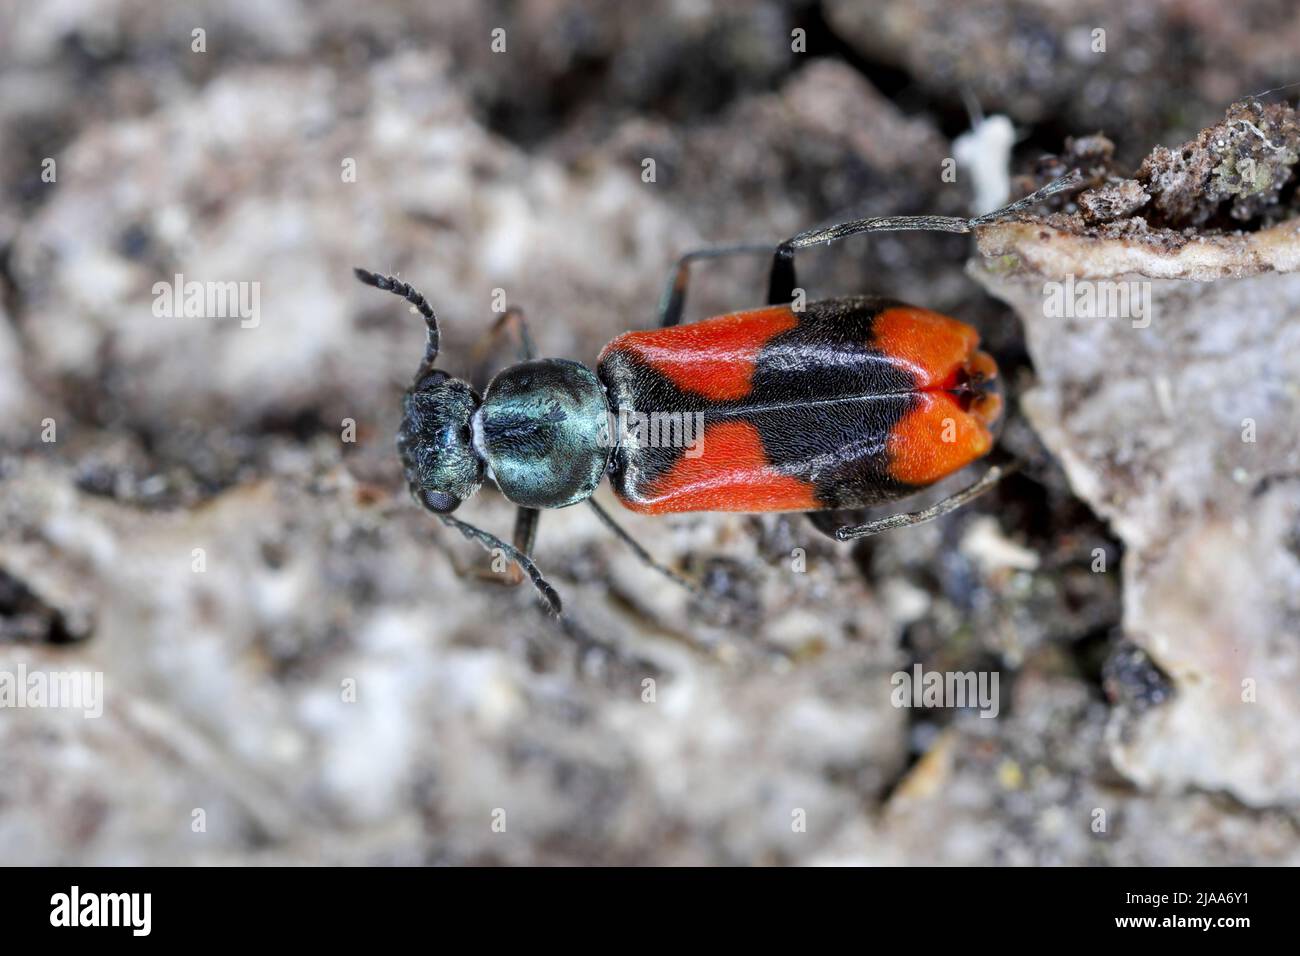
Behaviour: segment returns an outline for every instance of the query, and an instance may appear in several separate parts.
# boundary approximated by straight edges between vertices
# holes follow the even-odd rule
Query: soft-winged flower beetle
[[[621,504],[647,514],[703,511],[819,513],[877,505],[907,497],[985,456],[993,446],[1004,408],[996,366],[969,325],[931,311],[871,296],[823,299],[795,309],[795,251],[855,235],[883,231],[918,230],[964,233],[1022,211],[1081,182],[1076,172],[1000,209],[972,219],[932,216],[874,217],[806,231],[776,245],[731,245],[691,251],[679,259],[660,304],[659,328],[625,333],[605,346],[594,370],[573,360],[535,358],[521,311],[506,314],[519,321],[524,360],[497,373],[481,397],[468,383],[437,369],[439,323],[423,295],[396,278],[355,269],[360,281],[406,298],[427,321],[426,351],[405,400],[397,442],[406,480],[416,501],[446,524],[490,550],[499,548],[526,572],[550,608],[559,614],[561,599],[530,558],[540,510],[588,502],[604,524],[652,567],[691,589],[695,586],[653,559],[591,496],[607,473]],[[767,306],[681,325],[690,264],[701,259],[754,253],[772,255]],[[488,478],[518,507],[513,545],[452,515]],[[996,484],[1007,468],[994,464],[976,483],[926,509],[832,531],[842,542],[934,519],[964,504]],[[632,416],[680,439],[689,431],[693,442],[652,440],[625,427]]]

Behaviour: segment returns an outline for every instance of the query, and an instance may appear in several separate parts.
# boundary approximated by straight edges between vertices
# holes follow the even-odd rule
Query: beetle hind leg
[[[866,515],[864,511],[852,509],[811,511],[803,513],[810,525],[820,533],[828,538],[835,539],[837,530],[852,521],[856,520],[860,521]]]
[[[839,541],[848,541],[871,536],[899,528],[910,527],[937,519],[963,506],[994,487],[1000,480],[1019,468],[1018,462],[992,465],[981,478],[970,486],[920,511],[897,514],[858,525],[843,526],[835,529],[832,536]]]

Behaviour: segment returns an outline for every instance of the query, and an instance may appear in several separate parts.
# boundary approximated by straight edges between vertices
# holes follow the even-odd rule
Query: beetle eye
[[[430,511],[440,514],[448,514],[455,510],[462,501],[452,495],[437,491],[423,490],[419,493],[420,502]]]

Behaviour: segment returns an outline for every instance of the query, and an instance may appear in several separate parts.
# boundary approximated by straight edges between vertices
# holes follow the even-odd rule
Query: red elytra
[[[867,506],[901,498],[966,466],[990,451],[1002,407],[994,361],[978,348],[979,336],[970,326],[934,312],[868,296],[814,302],[798,313],[788,306],[762,308],[719,316],[688,325],[625,333],[603,349],[597,367],[614,412],[684,416],[698,424],[699,441],[688,448],[646,447],[627,441],[615,451],[611,472],[615,492],[629,509],[650,514],[690,511],[806,511]]]

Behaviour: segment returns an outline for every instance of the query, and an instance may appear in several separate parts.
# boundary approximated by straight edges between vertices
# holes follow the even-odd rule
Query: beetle
[[[872,296],[830,298],[795,308],[795,251],[855,235],[882,231],[921,230],[963,233],[1023,211],[1081,182],[1076,171],[1001,209],[972,219],[935,216],[872,217],[805,231],[774,246],[742,244],[694,250],[680,257],[661,300],[659,328],[624,333],[604,347],[594,370],[574,360],[535,357],[523,312],[512,308],[503,317],[520,325],[523,360],[497,373],[481,396],[466,382],[438,368],[439,322],[424,296],[398,278],[355,268],[359,281],[406,298],[424,318],[427,330],[424,356],[404,400],[397,445],[410,493],[426,510],[489,550],[499,549],[525,571],[552,612],[561,613],[561,599],[531,559],[540,510],[589,503],[604,524],[656,570],[693,590],[691,583],[656,561],[591,497],[606,474],[621,504],[644,514],[708,511],[820,513],[878,505],[906,497],[984,457],[992,449],[1004,410],[997,367],[972,327],[939,313]],[[767,306],[681,324],[692,261],[753,253],[772,255]],[[1009,469],[995,464],[974,484],[926,509],[834,530],[833,537],[845,541],[938,518],[991,488]],[[452,515],[488,479],[517,507],[513,545]],[[682,438],[691,423],[703,426],[691,448],[682,441],[649,441],[624,427],[632,415],[640,426],[657,416]]]

